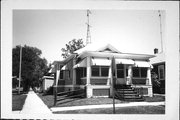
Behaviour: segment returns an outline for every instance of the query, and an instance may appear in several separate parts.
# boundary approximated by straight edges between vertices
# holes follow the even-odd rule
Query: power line
[[[20,86],[21,82],[21,70],[22,58],[22,46],[20,44],[20,56],[19,69],[19,87],[18,92],[20,95],[20,88],[21,84]]]

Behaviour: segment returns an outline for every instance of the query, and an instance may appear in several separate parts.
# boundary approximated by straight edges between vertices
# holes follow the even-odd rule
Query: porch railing
[[[107,85],[109,81],[108,79],[110,78],[102,77],[91,77],[90,80],[90,84],[93,85]],[[81,85],[86,85],[86,78],[81,78]]]
[[[59,92],[58,94],[57,89],[57,87],[54,87],[54,106],[56,106],[57,102],[63,100],[71,98],[75,98],[80,97],[78,98],[82,97],[82,98],[86,97],[86,89],[85,88],[83,89],[74,90],[63,92]]]

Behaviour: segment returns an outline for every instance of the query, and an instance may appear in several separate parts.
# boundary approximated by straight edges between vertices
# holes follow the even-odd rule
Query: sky
[[[86,10],[13,10],[13,48],[17,45],[26,45],[39,48],[42,52],[42,57],[46,58],[49,63],[54,61],[63,59],[61,55],[62,54],[61,49],[65,47],[65,44],[74,39],[83,39],[85,45],[86,44],[87,26],[86,24],[87,20]],[[111,44],[120,51],[126,53],[152,54],[153,54],[153,49],[156,48],[161,49],[160,23],[159,15],[157,10],[91,10],[90,19],[90,28],[91,42],[96,44],[107,43]],[[162,32],[164,37],[165,12],[161,11],[162,17]]]

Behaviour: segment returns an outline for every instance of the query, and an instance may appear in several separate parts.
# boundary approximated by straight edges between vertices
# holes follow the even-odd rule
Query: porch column
[[[110,85],[110,97],[112,97],[112,70],[111,65],[109,68],[108,81],[107,85]]]
[[[90,85],[91,71],[91,58],[89,55],[87,58],[87,72],[86,76],[87,74],[86,81],[86,92],[87,98],[93,97],[92,96],[92,89]]]
[[[132,83],[132,66],[128,66],[128,74],[127,81],[127,85],[131,85]]]
[[[73,76],[72,80],[73,78],[72,85],[73,85],[72,90],[75,90],[76,80],[76,70],[77,69],[73,68]],[[73,66],[76,65],[76,59],[74,57],[73,62]]]
[[[111,72],[111,67],[110,65],[109,70],[108,76],[107,85],[110,85],[111,83],[111,78],[112,74],[111,76],[112,70]]]
[[[152,97],[153,96],[152,87],[151,74],[151,69],[150,66],[147,70],[147,76],[146,85],[150,86],[148,88],[148,96]]]

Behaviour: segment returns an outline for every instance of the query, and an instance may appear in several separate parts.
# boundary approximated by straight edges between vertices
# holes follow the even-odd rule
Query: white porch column
[[[110,65],[109,69],[108,80],[108,84],[106,85],[110,85],[110,97],[112,97],[112,69]]]
[[[112,74],[111,76],[112,72],[111,67],[110,65],[109,70],[108,76],[107,85],[110,85],[111,84],[111,80]]]
[[[151,74],[151,69],[150,66],[147,70],[147,76],[146,85],[150,86],[148,88],[148,96],[152,97],[153,96],[152,87]]]
[[[56,71],[56,75],[55,86],[57,87],[58,86],[58,82],[60,75],[60,70],[58,70]]]
[[[132,83],[132,66],[128,66],[128,75],[127,79],[128,77],[127,84],[127,85],[131,85]]]
[[[86,76],[87,74],[86,81],[86,92],[87,98],[93,97],[92,96],[92,88],[90,86],[91,70],[91,58],[89,55],[87,58],[87,72]]]
[[[77,69],[73,68],[73,78],[71,79],[73,79],[72,83],[73,87],[72,90],[75,90],[76,80],[76,70]],[[74,57],[73,62],[73,66],[76,65],[76,59]]]

